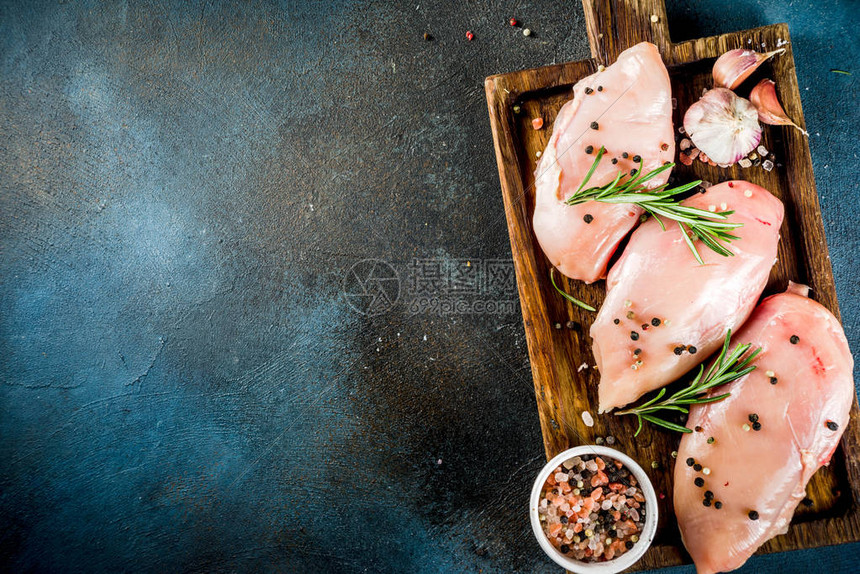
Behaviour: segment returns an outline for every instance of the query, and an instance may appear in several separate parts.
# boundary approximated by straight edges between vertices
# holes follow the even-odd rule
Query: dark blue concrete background
[[[510,257],[482,85],[486,75],[588,57],[580,2],[413,1],[407,2],[200,3],[1,2],[0,16],[0,569],[8,571],[410,571],[557,572],[532,539],[525,513],[527,493],[543,455],[519,308],[479,314],[410,313],[403,301],[373,318],[356,313],[342,292],[342,276],[361,258],[381,258],[403,278],[414,258],[483,261]],[[857,207],[858,55],[857,2],[711,1],[669,2],[670,23],[676,40],[784,21],[789,22],[845,330],[854,349],[860,348]],[[860,544],[753,558],[743,572],[857,572]],[[528,39],[504,24],[512,13],[536,32]]]

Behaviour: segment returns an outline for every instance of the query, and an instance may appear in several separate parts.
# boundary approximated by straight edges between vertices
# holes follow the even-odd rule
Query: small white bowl
[[[533,531],[541,547],[554,562],[569,571],[579,574],[616,574],[630,567],[642,557],[652,542],[656,532],[658,521],[658,506],[657,497],[652,484],[642,468],[630,457],[612,448],[594,445],[583,445],[566,450],[550,460],[537,476],[531,494],[529,511]],[[646,500],[647,509],[644,526],[634,547],[617,558],[603,562],[583,562],[564,556],[549,541],[540,523],[538,509],[542,488],[550,474],[566,460],[585,454],[604,456],[621,462],[636,478]]]

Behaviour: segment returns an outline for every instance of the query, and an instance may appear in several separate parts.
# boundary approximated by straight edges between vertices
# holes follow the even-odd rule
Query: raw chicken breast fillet
[[[697,262],[683,238],[677,224],[667,220],[665,232],[652,217],[633,233],[625,250],[608,275],[606,298],[591,328],[593,351],[600,374],[599,408],[602,412],[631,403],[648,391],[661,387],[677,379],[721,346],[727,330],[739,327],[748,317],[765,286],[776,256],[779,231],[783,218],[783,204],[765,189],[745,181],[732,181],[713,186],[704,193],[694,195],[681,204],[707,210],[734,210],[727,220],[744,224],[732,233],[740,238],[726,245],[735,255],[727,257],[718,254],[699,242],[694,243],[706,265]]]
[[[791,284],[787,292],[767,298],[755,310],[749,320],[733,338],[733,344],[749,343],[763,350],[753,363],[757,368],[750,375],[712,391],[717,394],[732,393],[720,402],[692,406],[687,424],[688,428],[701,427],[702,431],[682,436],[674,474],[674,505],[682,536],[699,574],[731,571],[740,567],[766,540],[786,532],[796,507],[804,497],[807,482],[820,466],[828,463],[849,420],[849,411],[854,397],[853,360],[841,324],[826,308],[806,297],[807,287]],[[708,476],[686,464],[688,457],[709,470]],[[744,424],[752,426],[750,414],[756,416],[761,430],[745,430]],[[703,505],[706,490],[714,493],[710,507]],[[702,488],[693,484],[697,476],[705,479]]]
[[[627,172],[640,166],[632,160],[637,155],[641,156],[646,173],[673,159],[675,150],[672,120],[671,90],[668,73],[655,46],[649,43],[640,43],[622,52],[615,64],[579,81],[574,87],[574,98],[563,106],[555,121],[552,136],[537,166],[535,195],[534,230],[542,249],[552,264],[564,275],[590,283],[604,277],[608,262],[619,243],[636,223],[641,211],[638,207],[590,202],[575,206],[567,206],[563,202],[576,191],[592,164],[600,147],[604,146],[607,151],[588,183],[589,187],[603,185],[613,180],[620,169]],[[649,186],[655,187],[665,183],[670,173],[666,171],[648,182]],[[587,213],[593,218],[589,224],[583,220]],[[592,129],[592,122],[597,122],[597,129]],[[590,145],[593,152],[585,153]]]

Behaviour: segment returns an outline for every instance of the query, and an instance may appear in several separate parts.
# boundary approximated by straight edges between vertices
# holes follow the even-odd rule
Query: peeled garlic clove
[[[808,136],[808,132],[801,128],[788,117],[778,100],[775,88],[775,84],[772,80],[764,79],[754,87],[750,94],[750,99],[752,103],[756,108],[758,112],[758,117],[761,122],[771,125],[789,125],[795,127],[805,135]]]
[[[706,92],[699,101],[690,106],[684,117],[684,127],[687,134],[698,149],[710,159],[721,165],[731,165],[744,157],[760,143],[762,131],[758,121],[758,112],[749,100],[739,97],[727,88],[715,88]]]
[[[726,52],[716,61],[712,72],[716,87],[723,87],[731,89],[735,89],[763,63],[774,55],[784,53],[786,48],[780,48],[771,52],[763,53],[742,49],[737,49]]]

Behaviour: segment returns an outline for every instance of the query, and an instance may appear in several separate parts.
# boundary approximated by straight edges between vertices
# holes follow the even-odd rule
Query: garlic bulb
[[[789,118],[780,104],[776,95],[775,84],[772,80],[766,79],[762,79],[753,89],[750,94],[750,99],[752,103],[756,108],[758,112],[758,117],[761,122],[771,125],[789,125],[795,127],[805,135],[808,136],[808,132],[801,128]]]
[[[716,87],[723,87],[731,89],[735,89],[763,63],[774,55],[784,53],[786,48],[780,48],[771,52],[763,53],[742,49],[737,49],[726,52],[715,62],[712,72]]]
[[[758,113],[755,107],[747,100],[738,96],[727,88],[715,88],[706,92],[699,101],[690,106],[684,117],[684,127],[688,136],[699,150],[716,163],[725,166],[733,164],[753,150],[760,143],[762,131],[758,121]]]

